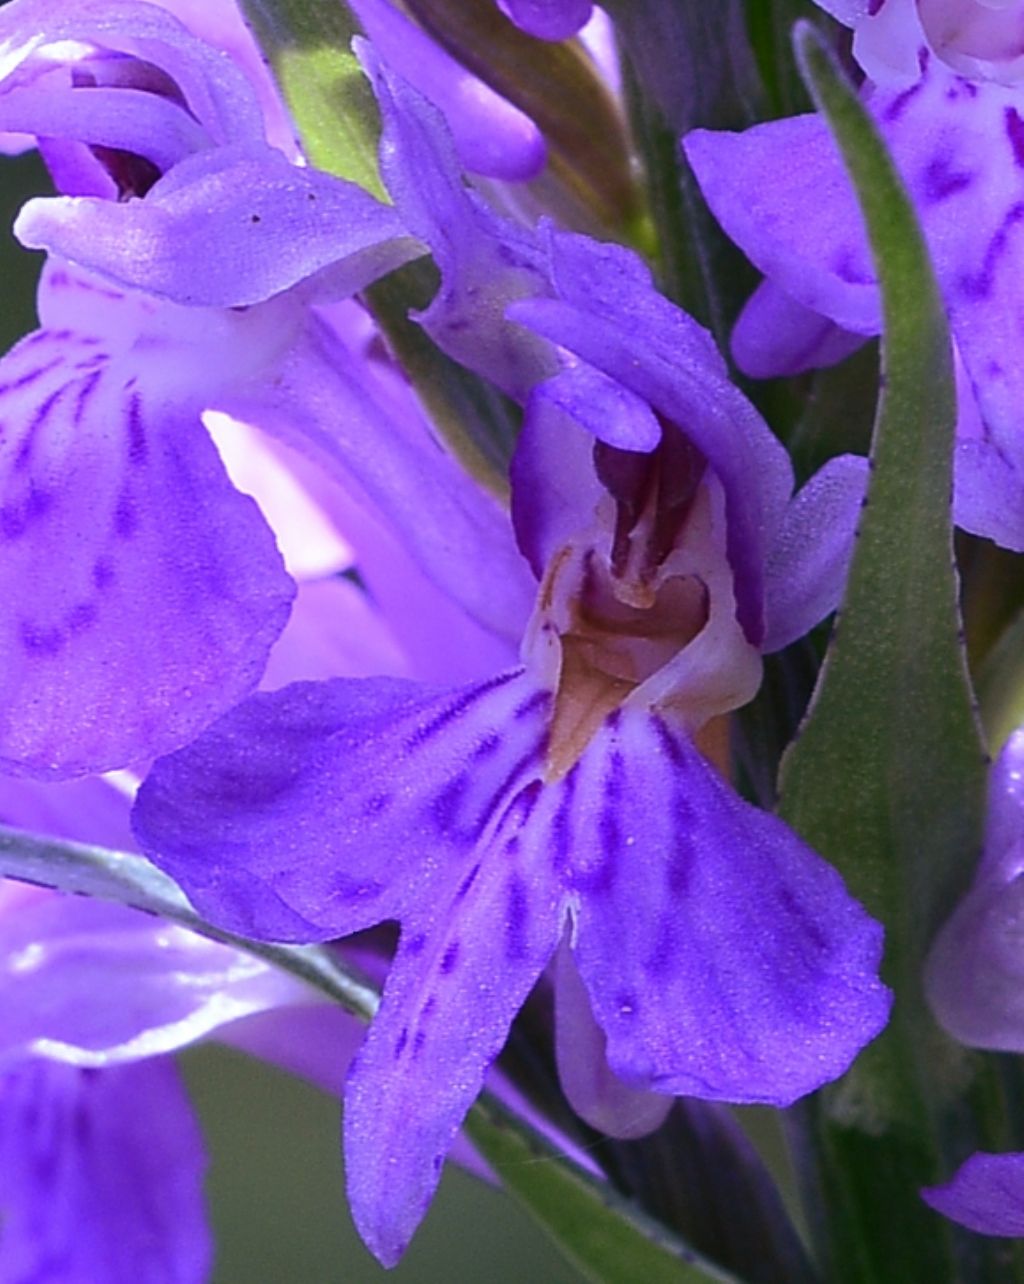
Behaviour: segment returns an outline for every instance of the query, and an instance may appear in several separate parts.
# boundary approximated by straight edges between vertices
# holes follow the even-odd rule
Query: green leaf
[[[797,51],[808,86],[829,123],[861,202],[881,286],[883,307],[882,386],[872,445],[872,474],[843,605],[805,727],[783,762],[781,814],[842,873],[850,889],[886,927],[885,978],[896,992],[892,1022],[843,1081],[803,1108],[802,1132],[820,1202],[812,1218],[824,1227],[831,1274],[838,1281],[1004,1280],[992,1245],[964,1235],[954,1251],[952,1227],[927,1212],[916,1193],[921,1185],[946,1178],[980,1137],[981,1126],[964,1101],[968,1085],[979,1102],[997,1091],[983,1060],[954,1046],[931,1020],[922,992],[921,969],[930,939],[970,877],[980,844],[985,767],[961,642],[950,511],[956,407],[949,335],[940,294],[911,202],[871,119],[813,28],[801,23],[796,30]]]
[[[495,1098],[484,1096],[471,1113],[464,1128],[477,1149],[500,1177],[504,1186],[536,1217],[584,1276],[597,1284],[705,1284],[708,1280],[726,1284],[742,1284],[738,1277],[725,1271],[673,1238],[668,1231],[618,1195],[609,1183],[598,1180],[563,1156],[553,1163],[551,1143],[522,1120],[514,1116]]]
[[[377,148],[381,130],[378,110],[373,94],[351,49],[352,38],[361,31],[344,0],[241,0],[242,11],[269,63],[302,138],[306,154],[314,165],[360,185],[383,201],[389,200],[381,181],[377,163]]]

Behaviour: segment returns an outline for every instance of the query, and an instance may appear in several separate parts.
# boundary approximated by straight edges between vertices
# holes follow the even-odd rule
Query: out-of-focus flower
[[[1021,267],[1024,197],[1024,117],[1017,93],[994,84],[975,85],[958,77],[926,54],[917,81],[907,89],[869,88],[866,100],[915,201],[949,313],[958,356],[960,416],[955,462],[954,516],[960,527],[1016,550],[1024,549],[1024,369],[1016,357],[1024,332],[1017,296]],[[857,201],[824,118],[810,115],[759,125],[741,134],[694,131],[684,145],[706,198],[725,229],[768,278],[748,303],[732,337],[738,365],[754,377],[786,375],[837,361],[882,328],[878,286]]]
[[[920,54],[927,49],[961,75],[979,81],[992,80],[1009,85],[1018,83],[1024,75],[1024,4],[1019,0],[816,0],[821,6],[854,31],[854,54],[869,77],[877,83],[891,88],[906,88],[920,77]]]

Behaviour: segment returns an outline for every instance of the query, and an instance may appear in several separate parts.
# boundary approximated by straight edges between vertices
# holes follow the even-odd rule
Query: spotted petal
[[[139,792],[133,824],[143,849],[177,880],[200,911],[215,922],[247,935],[308,941],[333,938],[390,918],[402,918],[432,899],[514,787],[523,787],[540,774],[548,696],[519,672],[460,689],[439,691],[396,679],[302,683],[245,701],[185,750],[158,762]]]
[[[630,710],[606,723],[565,785],[562,821],[578,905],[575,956],[597,1019],[607,1035],[609,1065],[631,1085],[708,1099],[785,1105],[838,1076],[887,1021],[891,997],[878,980],[882,930],[846,892],[839,875],[777,819],[739,800],[683,735],[661,719]]]
[[[485,1073],[505,1042],[509,1026],[556,947],[562,919],[562,888],[552,869],[544,832],[525,825],[543,787],[537,782],[511,795],[498,823],[446,870],[444,879],[409,912],[379,1013],[353,1066],[345,1097],[345,1147],[352,1214],[367,1244],[386,1266],[395,1265],[430,1202],[445,1158],[465,1114],[482,1087]]]
[[[0,762],[5,770],[57,777],[122,767],[180,744],[256,684],[272,642],[286,621],[292,586],[255,504],[232,489],[213,446],[174,380],[140,379],[140,363],[125,353],[124,333],[104,327],[38,330],[0,362],[0,544],[0,594],[7,603],[0,635]],[[175,350],[164,333],[150,347]],[[89,295],[108,309],[115,300]]]

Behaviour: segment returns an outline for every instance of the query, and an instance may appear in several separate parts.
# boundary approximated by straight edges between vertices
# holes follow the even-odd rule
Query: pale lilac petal
[[[339,487],[333,485],[330,499],[324,501],[354,546],[360,575],[408,664],[408,674],[426,682],[448,684],[479,680],[517,663],[519,638],[510,632],[500,635],[476,624],[454,599],[439,589],[422,571],[407,546],[369,511],[343,495]],[[378,671],[389,675],[404,672],[387,667]]]
[[[632,1086],[701,1098],[785,1105],[840,1075],[887,1021],[891,996],[878,980],[882,930],[846,892],[839,875],[778,820],[740,800],[688,741],[658,718],[630,711],[608,720],[563,786],[565,844],[578,906],[574,952],[597,1019],[607,1035],[610,1067]],[[586,816],[593,840],[581,841]]]
[[[260,302],[302,282],[309,297],[345,297],[423,251],[407,233],[395,212],[358,187],[311,168],[292,165],[271,147],[251,144],[202,153],[179,164],[141,200],[119,203],[88,197],[35,198],[22,209],[14,230],[24,246],[56,253],[117,286],[142,290],[188,306],[235,307]]]
[[[1014,1051],[1024,1051],[1024,731],[1018,730],[1008,740],[990,772],[984,853],[970,890],[938,935],[929,956],[925,976],[927,998],[938,1020],[956,1039],[971,1046]]]
[[[299,471],[304,461],[280,442],[270,440],[249,426],[217,411],[207,411],[202,415],[203,422],[214,441],[233,485],[242,492],[253,496],[274,533],[287,570],[298,580],[317,579],[351,569],[354,562],[353,550],[324,510],[318,496],[311,493]]]
[[[0,93],[0,128],[120,150],[148,160],[161,172],[210,145],[212,141],[199,122],[175,102],[146,91],[124,87],[80,89],[72,87],[69,69],[64,66],[26,86]]]
[[[511,524],[503,509],[438,444],[421,412],[362,375],[342,337],[318,315],[311,313],[303,319],[303,331],[277,365],[222,394],[218,405],[306,454],[345,489],[357,504],[389,528],[426,575],[474,620],[498,636],[518,641],[531,609],[535,586],[527,564],[515,546]]]
[[[864,336],[843,330],[826,317],[799,304],[772,281],[767,279],[760,284],[742,310],[731,335],[731,349],[738,368],[749,377],[759,379],[794,376],[809,370],[823,368],[839,363],[864,343]]]
[[[358,1055],[346,1089],[344,1131],[350,1207],[365,1242],[386,1267],[396,1264],[436,1190],[445,1158],[465,1114],[482,1087],[485,1073],[504,1043],[512,1021],[556,947],[562,925],[561,886],[552,874],[546,842],[531,842],[530,831],[521,828],[540,791],[540,783],[519,792],[492,830],[445,871],[443,882],[409,912],[379,1012]]]
[[[928,959],[925,978],[929,1003],[939,1023],[957,1040],[971,1046],[1018,1052],[1024,1051],[1024,835],[1002,856],[1005,864],[1017,867],[1014,874],[981,869],[974,885],[936,938]]]
[[[611,1136],[627,1139],[643,1137],[660,1126],[673,1104],[672,1097],[634,1089],[621,1080],[608,1067],[605,1034],[594,1018],[588,995],[570,951],[564,940],[557,953],[555,1027],[557,1060],[560,1082],[570,1104],[578,1115],[593,1127]]]
[[[256,684],[272,642],[285,623],[293,588],[255,504],[232,489],[197,415],[167,401],[164,389],[140,380],[139,365],[110,347],[123,339],[102,331],[43,330],[27,338],[0,363],[0,412],[6,428],[0,444],[4,499],[0,514],[0,595],[8,605],[0,638],[0,670],[4,693],[0,730],[0,758],[6,770],[55,777],[118,768],[180,744]]]
[[[992,539],[995,543],[1012,550],[1024,550],[1024,458],[1018,458],[1019,452],[1008,453],[994,442],[973,438],[957,443],[955,451],[955,472],[954,513],[956,524],[971,533]]]
[[[949,1182],[942,1186],[926,1188],[921,1191],[922,1197],[935,1210],[954,1221],[980,1234],[1009,1237],[1024,1237],[1024,1153],[991,1154],[979,1152],[969,1157]]]
[[[342,677],[411,676],[409,662],[395,641],[385,619],[365,591],[340,576],[300,585],[287,626],[271,651],[261,685],[264,690],[273,690],[297,681]]]
[[[740,134],[695,130],[684,139],[684,149],[705,197],[719,222],[759,269],[805,309],[828,317],[848,331],[865,335],[879,333],[881,324],[878,288],[860,212],[843,164],[824,119],[813,114],[758,125]]]
[[[95,776],[61,782],[41,782],[18,777],[0,776],[0,823],[77,842],[92,843],[123,852],[135,847],[128,822],[132,796],[128,788],[107,778]]]
[[[168,1058],[98,1072],[30,1060],[0,1076],[0,1279],[44,1284],[133,1284],[158,1279],[163,1284],[205,1284],[212,1264],[212,1248],[201,1191],[206,1159],[198,1125],[174,1065]]]
[[[262,961],[122,906],[39,890],[0,917],[0,1064],[8,1065],[27,1056],[40,1055],[82,1066],[104,1066],[163,1054],[195,1042],[229,1021],[282,1004],[312,1001],[313,992]]]
[[[392,678],[301,684],[245,701],[185,750],[158,762],[140,790],[133,819],[137,838],[149,856],[176,879],[203,915],[242,934],[288,940],[325,940],[409,913],[432,900],[436,883],[471,851],[483,827],[510,791],[540,777],[549,694],[515,671],[468,688],[440,691]]]
[[[769,551],[765,582],[766,628],[763,649],[767,654],[780,649],[800,637],[838,606],[843,593],[857,525],[867,485],[869,465],[865,457],[844,455],[831,460],[803,486],[791,502],[776,538]]]
[[[463,66],[425,32],[409,20],[387,0],[354,0],[353,5],[366,33],[380,55],[394,71],[443,112],[463,165],[472,172],[507,181],[523,181],[536,177],[545,165],[546,149],[543,136],[531,119]]]

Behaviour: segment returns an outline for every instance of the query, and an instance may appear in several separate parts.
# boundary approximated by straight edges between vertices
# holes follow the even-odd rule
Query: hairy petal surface
[[[448,869],[432,893],[408,912],[379,1013],[354,1064],[345,1094],[345,1147],[352,1215],[369,1247],[387,1267],[398,1261],[428,1205],[460,1123],[483,1085],[485,1073],[505,1042],[510,1024],[555,949],[560,932],[562,891],[550,865],[544,831],[525,824],[542,788],[539,781],[518,791],[505,805],[499,820]]]
[[[742,802],[682,735],[663,719],[627,711],[605,723],[562,791],[572,794],[563,822],[570,836],[580,834],[581,817],[595,815],[596,842],[567,844],[571,880],[579,903],[574,952],[598,1021],[607,1035],[609,1065],[629,1085],[702,1098],[785,1105],[840,1075],[887,1021],[891,996],[878,980],[882,930],[848,895],[838,874],[777,819]]]
[[[431,901],[511,792],[539,778],[549,695],[515,671],[462,689],[434,690],[397,679],[303,683],[245,701],[188,748],[158,762],[140,790],[134,816],[135,832],[145,852],[176,879],[203,914],[231,930],[271,939],[326,940],[392,918],[403,919]]]
[[[234,491],[188,397],[158,359],[181,348],[171,333],[150,330],[143,360],[131,354],[132,305],[58,269],[49,275],[47,311],[75,324],[93,304],[100,325],[38,330],[0,362],[1,593],[8,605],[0,635],[0,680],[4,693],[0,730],[0,760],[5,770],[57,777],[117,768],[180,744],[255,685],[273,641],[285,624],[293,588],[254,502]],[[65,310],[55,306],[55,293],[75,298]],[[202,318],[193,323],[190,338],[202,342]],[[112,306],[123,308],[116,328]]]
[[[173,1062],[166,1058],[99,1072],[37,1060],[25,1061],[0,1075],[0,1277],[12,1283],[127,1284],[158,1280],[170,1284],[204,1284],[211,1266],[212,1248],[201,1195],[206,1160],[198,1126]]]
[[[766,632],[763,647],[765,653],[775,652],[803,635],[838,606],[841,599],[868,477],[868,459],[846,454],[828,461],[801,489],[791,501],[781,527],[769,552],[765,578]]]
[[[396,213],[356,186],[313,169],[295,166],[272,147],[249,144],[204,152],[176,166],[141,199],[122,204],[90,197],[35,198],[22,209],[14,228],[23,245],[60,255],[119,287],[137,289],[187,306],[236,307],[257,303],[302,283],[303,298],[344,298],[423,251],[407,234]]]

